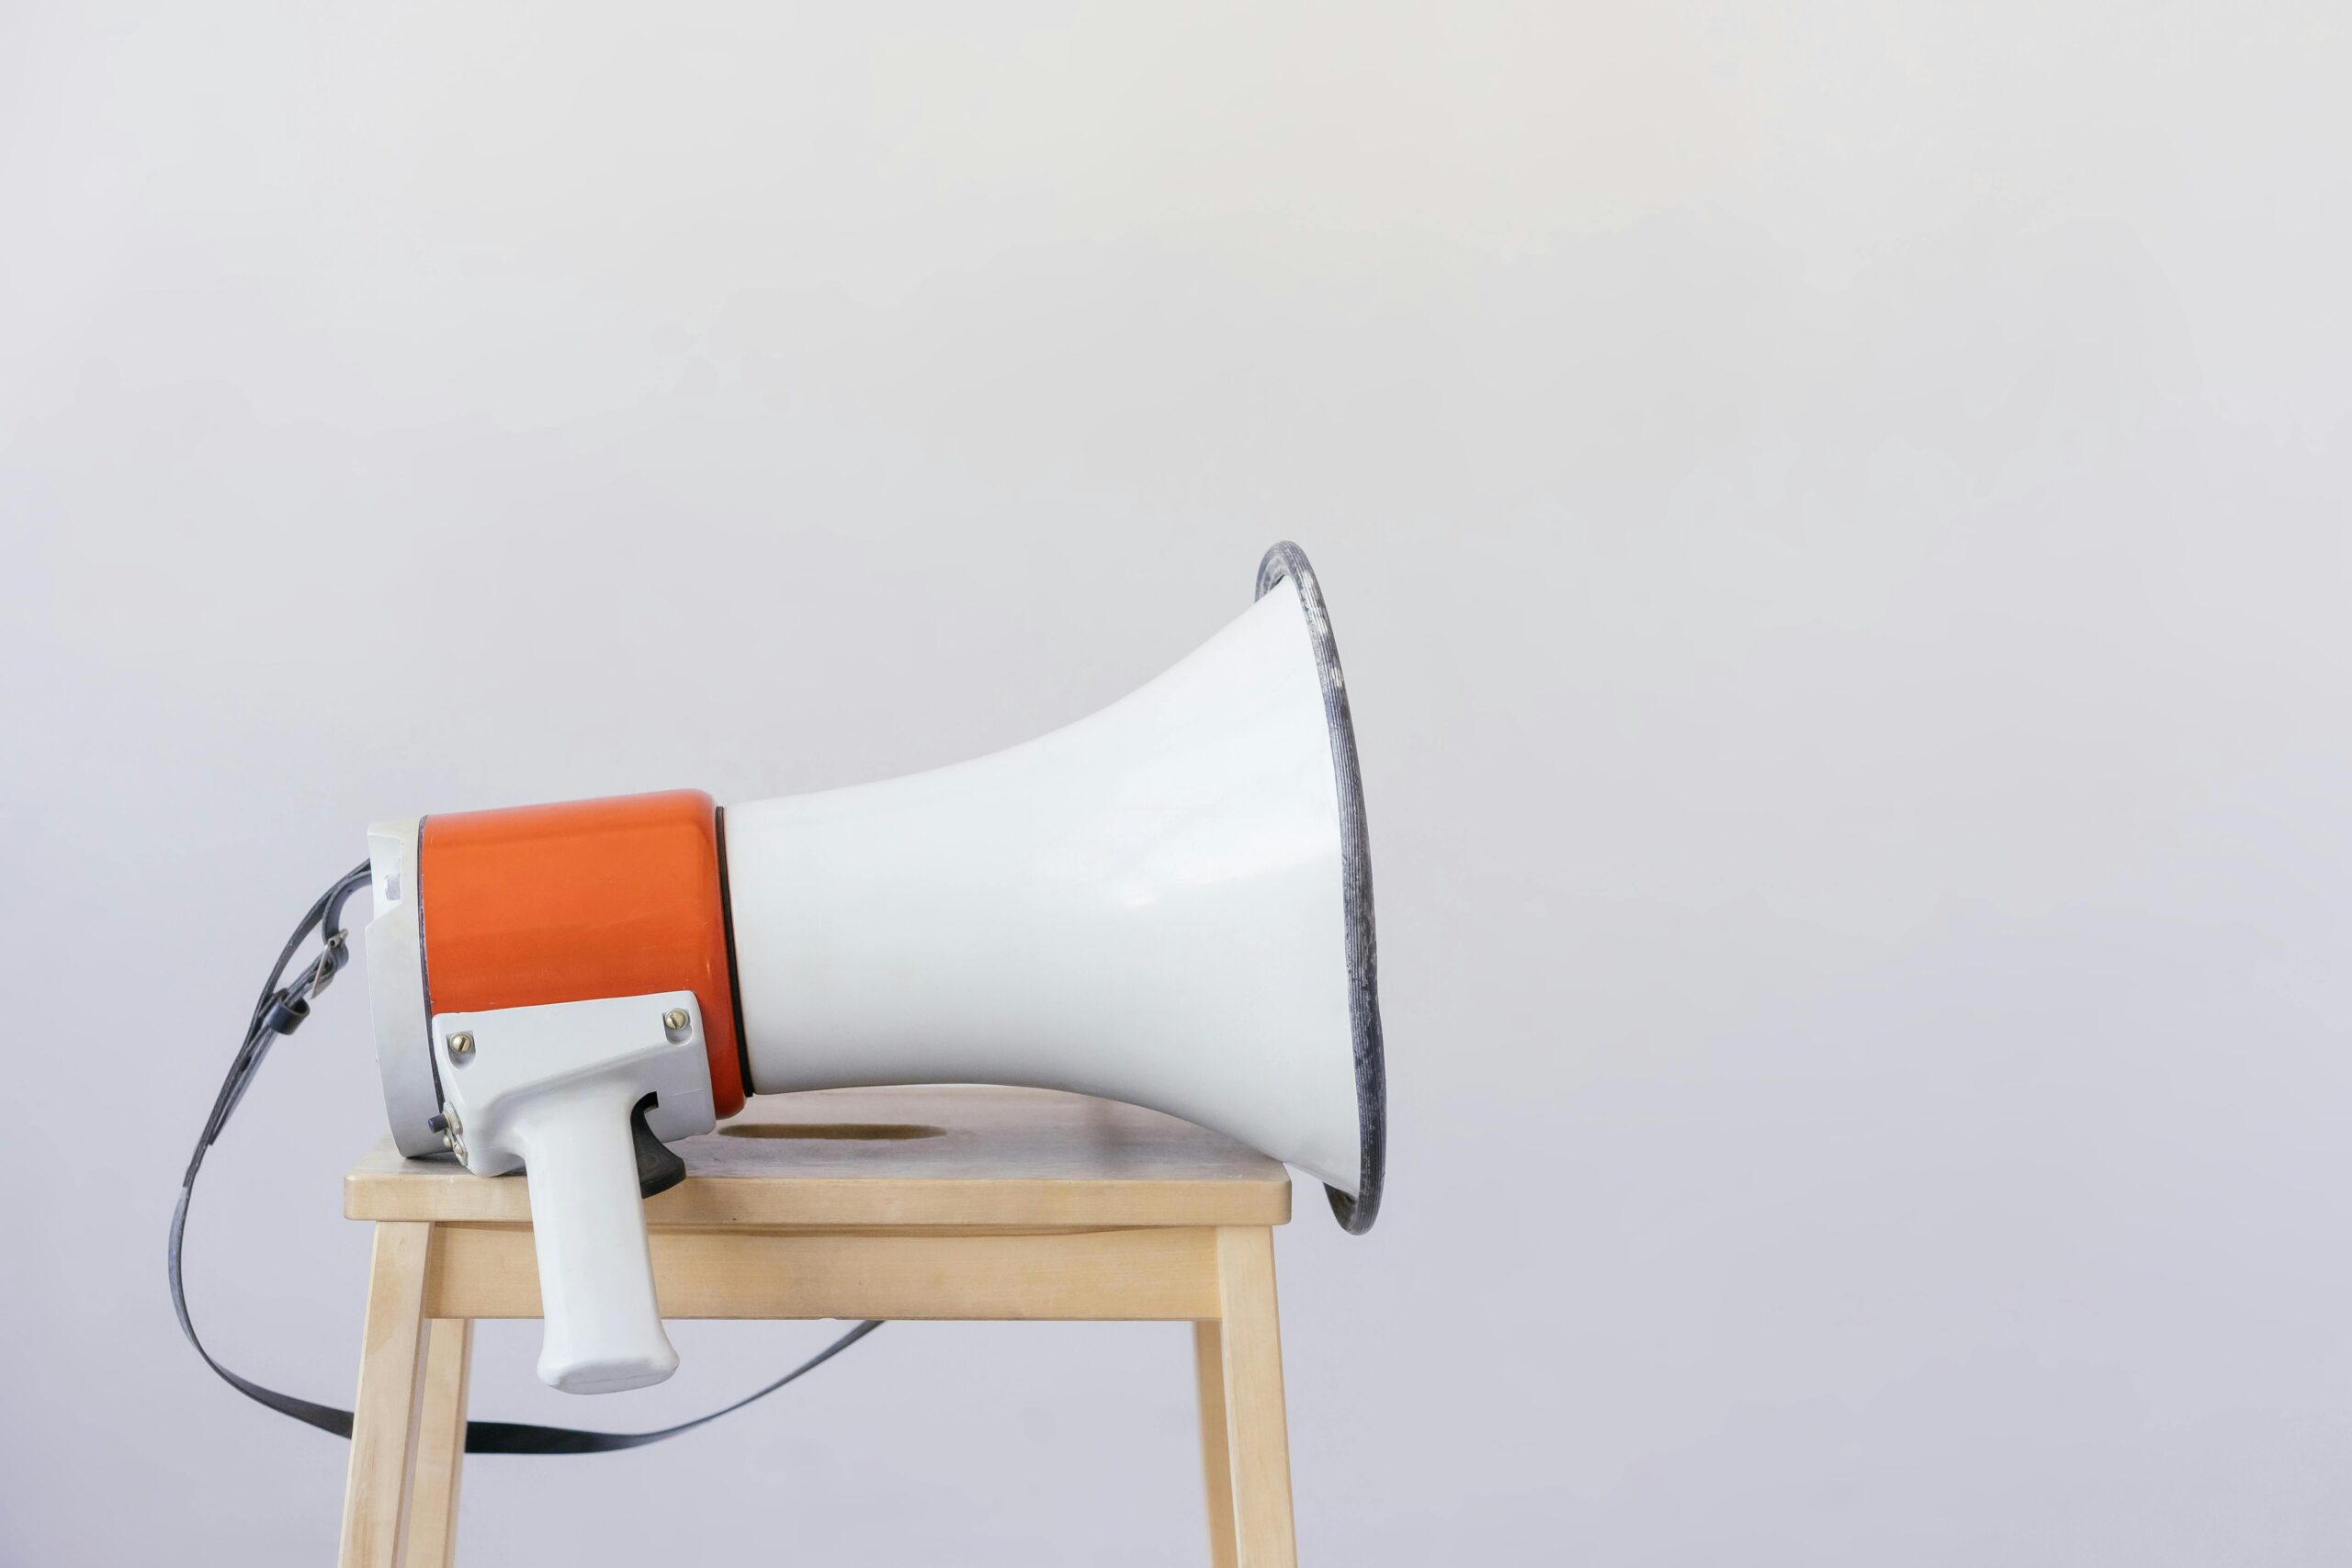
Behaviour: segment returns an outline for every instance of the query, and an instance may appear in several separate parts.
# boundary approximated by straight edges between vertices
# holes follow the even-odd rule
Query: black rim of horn
[[[1258,570],[1255,597],[1261,598],[1286,579],[1296,589],[1313,645],[1324,704],[1339,803],[1347,969],[1359,1126],[1360,1184],[1354,1198],[1326,1185],[1330,1205],[1343,1230],[1363,1235],[1375,1221],[1382,1195],[1385,1146],[1385,1086],[1383,1036],[1377,999],[1373,887],[1362,781],[1347,691],[1329,615],[1315,572],[1301,547],[1285,540],[1268,549]]]

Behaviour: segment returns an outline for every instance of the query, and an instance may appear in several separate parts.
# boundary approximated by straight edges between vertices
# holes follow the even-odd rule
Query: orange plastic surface
[[[690,989],[700,1009],[717,1116],[730,1117],[745,1104],[721,886],[717,807],[702,791],[674,792],[427,817],[421,829],[418,882],[429,1006],[434,1012],[468,1011]]]

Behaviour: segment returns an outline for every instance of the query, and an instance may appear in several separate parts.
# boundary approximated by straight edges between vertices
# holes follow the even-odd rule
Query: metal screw
[[[458,1032],[448,1037],[447,1045],[448,1053],[454,1058],[464,1058],[469,1056],[475,1049],[474,1036],[469,1032]]]
[[[665,1030],[674,1032],[685,1031],[688,1027],[690,1021],[689,1016],[685,1010],[681,1009],[673,1009],[663,1014],[662,1022]]]

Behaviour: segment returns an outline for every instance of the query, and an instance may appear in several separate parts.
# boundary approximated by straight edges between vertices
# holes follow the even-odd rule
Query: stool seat
[[[686,1180],[646,1202],[648,1226],[837,1226],[970,1225],[1057,1227],[1283,1224],[1290,1217],[1291,1186],[1284,1166],[1223,1135],[1151,1111],[1070,1093],[1031,1089],[929,1086],[838,1089],[759,1097],[718,1131],[673,1145],[688,1168]],[[531,1213],[525,1179],[477,1178],[448,1156],[413,1160],[397,1154],[389,1134],[345,1176],[345,1213],[352,1220],[528,1224]]]
[[[842,1089],[761,1097],[717,1132],[676,1144],[687,1178],[644,1205],[656,1292],[663,1317],[1184,1321],[1192,1327],[1214,1568],[1288,1568],[1295,1560],[1271,1228],[1289,1221],[1292,1186],[1283,1165],[1219,1134],[1157,1112],[1075,1094],[1024,1089],[933,1086]],[[446,1568],[454,1554],[474,1320],[541,1314],[527,1178],[482,1179],[447,1158],[404,1159],[386,1136],[345,1178],[345,1213],[376,1227],[340,1560],[348,1568]]]

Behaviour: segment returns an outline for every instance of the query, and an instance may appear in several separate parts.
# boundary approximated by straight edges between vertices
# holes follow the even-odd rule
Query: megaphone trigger
[[[687,1173],[684,1159],[654,1135],[648,1122],[648,1112],[658,1103],[658,1095],[648,1094],[639,1101],[630,1113],[630,1127],[640,1199],[650,1199],[683,1182]]]

